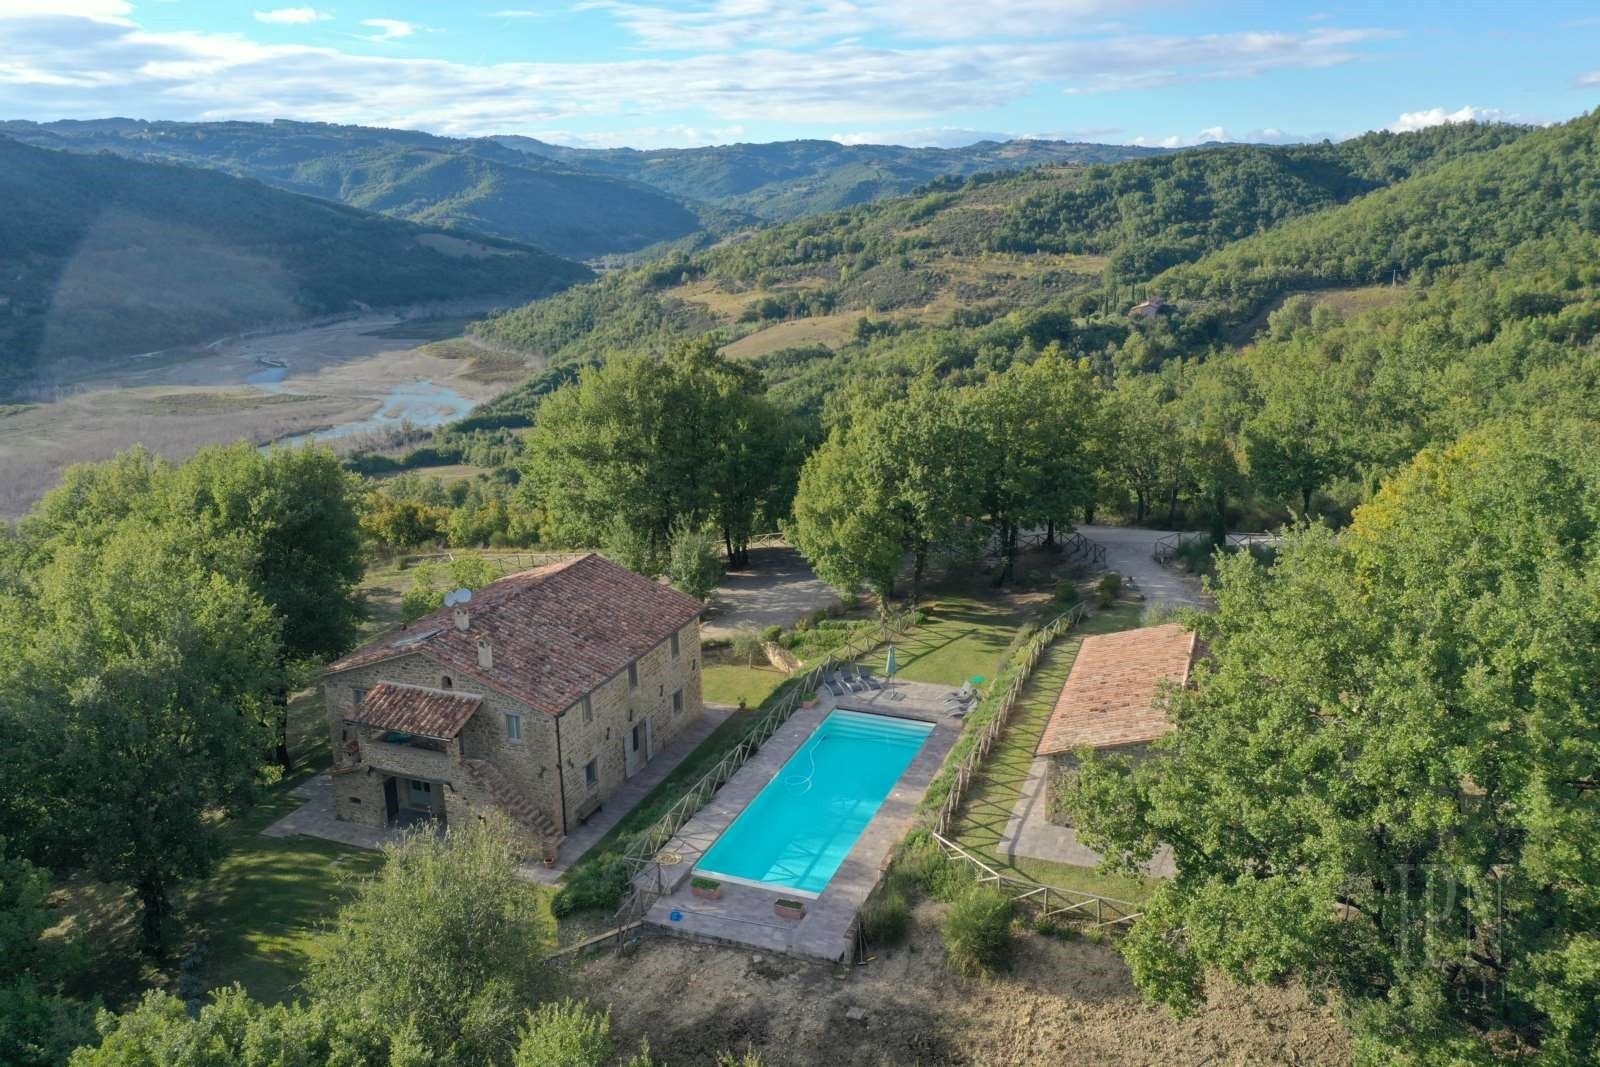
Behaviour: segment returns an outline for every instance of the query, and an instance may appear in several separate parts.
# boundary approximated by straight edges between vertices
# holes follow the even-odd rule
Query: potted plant
[[[774,912],[777,917],[793,921],[803,918],[805,914],[805,905],[803,901],[785,898],[780,898],[774,902]]]
[[[556,862],[557,857],[557,853],[555,848],[549,845],[545,845],[542,851],[542,859],[543,865],[547,868],[553,868]]]
[[[805,694],[802,704],[803,709],[811,709],[816,707],[818,703],[818,694],[816,690],[812,690]]]
[[[722,888],[721,883],[713,879],[696,876],[691,880],[691,894],[697,898],[712,901],[720,900],[722,896]]]

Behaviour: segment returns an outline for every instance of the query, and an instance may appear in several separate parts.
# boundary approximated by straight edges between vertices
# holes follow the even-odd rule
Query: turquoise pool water
[[[695,869],[706,876],[784,888],[808,896],[820,894],[933,729],[932,724],[848,711],[833,711],[704,855]]]

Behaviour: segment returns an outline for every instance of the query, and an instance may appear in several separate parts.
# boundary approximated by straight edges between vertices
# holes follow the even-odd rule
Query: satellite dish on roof
[[[443,600],[444,606],[453,607],[468,603],[472,597],[472,592],[470,589],[463,587],[446,594]]]

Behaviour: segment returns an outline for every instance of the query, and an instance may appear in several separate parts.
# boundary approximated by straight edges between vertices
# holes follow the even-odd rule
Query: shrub
[[[782,627],[778,625],[771,625],[760,630],[760,637],[763,642],[770,643],[777,642],[782,634]]]
[[[1175,620],[1177,613],[1176,606],[1166,601],[1158,601],[1147,603],[1141,613],[1141,625],[1147,627],[1159,625]]]
[[[530,1013],[522,1031],[513,1063],[517,1067],[602,1067],[610,1062],[616,1052],[611,1038],[609,1012],[591,1011],[581,1002],[565,999],[542,1004],[536,1013]]]
[[[1209,539],[1201,537],[1183,541],[1176,550],[1174,557],[1186,572],[1193,574],[1205,574],[1212,570],[1215,549],[1213,544]]]
[[[1099,607],[1110,607],[1116,600],[1122,589],[1122,577],[1116,572],[1108,572],[1102,576],[1097,584],[1097,595]]]
[[[597,862],[579,864],[570,869],[561,887],[551,902],[551,913],[559,919],[581,911],[596,910],[614,910],[619,907],[628,885],[628,867],[619,855],[610,855]]]
[[[828,618],[828,611],[825,609],[818,609],[811,614],[810,619],[813,626],[819,625]]]
[[[721,883],[715,879],[699,876],[694,876],[691,881],[691,885],[695,888],[707,890],[714,890],[720,888]]]
[[[969,885],[954,901],[943,927],[947,963],[956,973],[972,976],[991,974],[1006,967],[1010,959],[1011,945],[1012,907],[1010,899],[1004,891],[989,885]]]
[[[782,633],[777,640],[778,645],[787,650],[791,650],[796,646],[797,642],[796,636],[791,633]]]
[[[745,662],[747,666],[753,666],[757,657],[763,655],[763,650],[760,635],[751,629],[741,629],[734,634],[731,644],[731,650],[734,657]]]
[[[839,595],[839,605],[842,611],[849,612],[856,610],[859,606],[859,598],[855,593],[847,592]]]
[[[673,526],[669,543],[667,574],[673,586],[695,599],[703,601],[709,597],[723,576],[723,567],[718,553],[716,539],[709,532],[693,527],[684,521]]]
[[[1075,582],[1069,579],[1057,582],[1055,594],[1056,601],[1066,607],[1072,607],[1080,601],[1081,595]]]
[[[966,869],[950,860],[933,839],[924,833],[916,833],[908,836],[895,862],[890,876],[903,884],[914,886],[927,896],[935,900],[948,901],[955,899],[970,882],[970,875]]]
[[[897,883],[887,883],[862,910],[862,929],[868,941],[875,944],[890,945],[903,941],[909,931],[911,912],[910,900]]]
[[[812,628],[812,621],[810,617],[806,616],[797,620],[794,625],[794,630],[801,633],[810,631]]]

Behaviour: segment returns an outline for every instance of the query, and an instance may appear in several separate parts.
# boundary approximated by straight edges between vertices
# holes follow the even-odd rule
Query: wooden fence
[[[1058,636],[1082,620],[1087,607],[1080,603],[1044,627],[1030,639],[1022,666],[1002,696],[1000,704],[995,713],[981,729],[976,742],[957,765],[949,793],[933,819],[931,826],[936,835],[947,833],[969,786],[1009,719],[1022,690],[1043,653]]]
[[[631,890],[616,914],[618,945],[622,945],[624,932],[642,919],[652,903],[666,891],[659,852],[776,731],[788,721],[808,693],[818,690],[822,679],[843,663],[848,663],[887,640],[903,636],[912,624],[913,613],[907,612],[886,620],[871,630],[855,636],[829,654],[789,688],[781,700],[766,712],[736,747],[690,787],[668,812],[637,836],[623,854]]]
[[[1185,545],[1199,541],[1209,543],[1213,540],[1210,533],[1202,531],[1186,531],[1169,534],[1157,539],[1152,546],[1152,556],[1157,562],[1166,563],[1171,561]],[[1225,546],[1231,550],[1240,551],[1256,547],[1274,547],[1281,541],[1281,535],[1269,533],[1256,533],[1252,534],[1230,533],[1225,536]]]
[[[1043,884],[997,871],[980,857],[936,832],[931,835],[948,857],[974,867],[976,883],[997,885],[1010,895],[1013,903],[1033,910],[1038,920],[1080,920],[1094,917],[1088,929],[1115,926],[1129,926],[1141,913],[1139,906],[1129,901]]]

